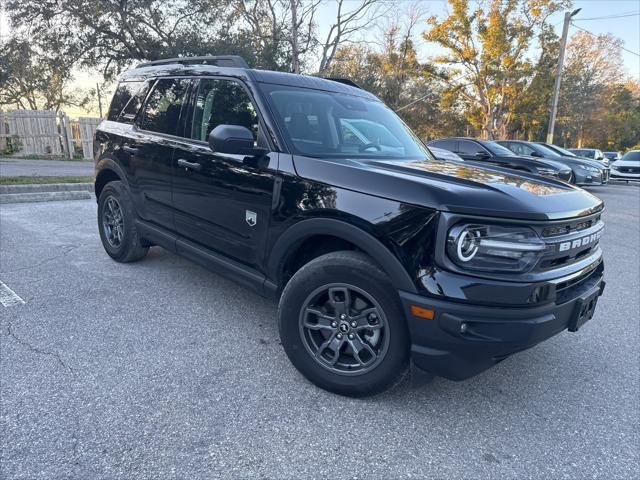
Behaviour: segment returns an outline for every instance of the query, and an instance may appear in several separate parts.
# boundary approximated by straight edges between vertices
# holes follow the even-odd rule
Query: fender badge
[[[252,227],[256,225],[257,221],[257,213],[249,210],[246,210],[245,215],[245,219],[248,225]]]

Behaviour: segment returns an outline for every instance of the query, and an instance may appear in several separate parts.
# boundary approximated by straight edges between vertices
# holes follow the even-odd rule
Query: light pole
[[[554,92],[546,142],[552,145],[553,141],[554,131],[561,80],[563,65],[569,25],[571,18],[581,11],[581,7],[571,12],[566,12],[564,16],[564,21],[560,45],[560,51],[557,65],[554,88]]]

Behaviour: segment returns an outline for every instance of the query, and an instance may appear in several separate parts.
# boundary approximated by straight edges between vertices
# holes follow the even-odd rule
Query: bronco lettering
[[[559,251],[561,252],[580,247],[585,246],[596,241],[600,238],[602,234],[602,230],[585,237],[571,241],[564,242],[560,243],[559,247]]]

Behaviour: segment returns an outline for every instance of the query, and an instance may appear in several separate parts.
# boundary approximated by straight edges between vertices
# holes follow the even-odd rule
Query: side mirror
[[[530,155],[534,157],[536,157],[541,158],[542,156],[543,155],[538,152],[534,150],[533,150]]]
[[[209,133],[208,142],[211,150],[217,153],[236,154],[248,156],[257,156],[266,153],[265,149],[255,147],[253,135],[249,129],[243,126],[235,125],[227,125],[223,124],[216,127]]]
[[[483,151],[479,151],[475,153],[475,157],[478,158],[484,159],[489,158],[489,154]]]

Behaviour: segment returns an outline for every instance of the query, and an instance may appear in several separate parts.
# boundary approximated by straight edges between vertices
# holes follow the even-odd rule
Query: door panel
[[[193,112],[189,116],[195,120],[186,126],[193,139],[181,141],[176,147],[173,163],[175,170],[173,190],[176,230],[186,238],[249,266],[256,267],[261,266],[271,209],[271,201],[277,170],[277,153],[272,153],[256,158],[212,152],[205,140],[212,129],[221,124],[241,125],[251,129],[256,136],[258,129],[257,113],[246,90],[238,82],[225,79],[201,79],[194,91]]]
[[[176,135],[182,131],[181,117],[185,99],[191,83],[191,79],[177,78],[164,78],[157,81],[148,96],[134,128],[135,140],[124,146],[125,154],[129,155],[130,167],[136,179],[136,189],[138,193],[139,213],[142,218],[171,230],[175,229],[173,214],[171,187],[174,175],[173,157]]]

